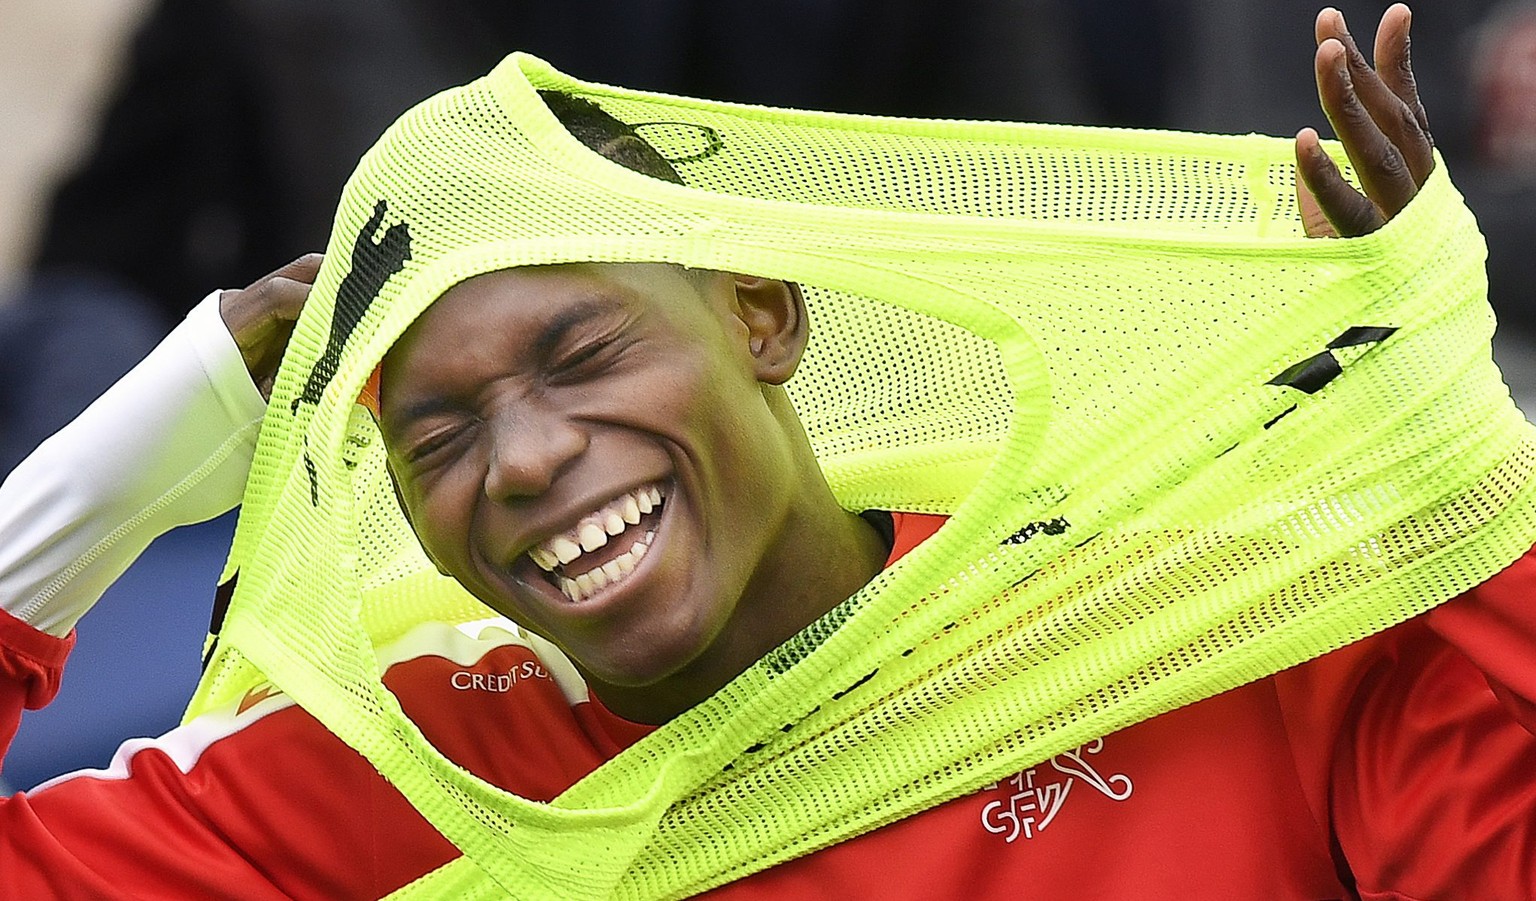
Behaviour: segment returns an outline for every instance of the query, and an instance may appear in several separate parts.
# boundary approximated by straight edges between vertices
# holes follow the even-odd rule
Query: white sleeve
[[[237,505],[241,498],[265,404],[249,377],[236,344],[219,316],[217,291],[206,297],[160,345],[73,421],[42,444],[0,485],[0,608],[38,629],[63,637],[154,539],[176,527],[213,518]]]

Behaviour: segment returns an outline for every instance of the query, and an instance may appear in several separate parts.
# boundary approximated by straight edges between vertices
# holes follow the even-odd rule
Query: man
[[[507,621],[465,630],[427,622],[379,649],[384,683],[438,750],[493,785],[537,802],[554,798],[662,723],[675,722],[839,603],[937,527],[931,517],[857,517],[834,502],[782,391],[804,350],[808,328],[799,291],[782,281],[656,264],[581,264],[494,270],[454,283],[396,341],[380,372],[377,411],[399,500],[429,558]],[[1533,564],[1524,559],[1457,602],[1302,666],[1132,726],[984,789],[717,888],[716,897],[1012,897],[1022,890],[1053,897],[1519,897],[1529,890],[1532,739],[1517,721],[1527,686],[1504,678],[1529,647],[1516,641]],[[106,772],[68,777],[5,806],[0,878],[16,896],[382,897],[452,859],[456,851],[367,764],[286,697],[256,689],[149,746],[129,750]],[[1384,19],[1378,54],[1384,81],[1357,62],[1336,13],[1320,17],[1319,81],[1325,105],[1363,174],[1366,197],[1353,193],[1318,152],[1314,133],[1298,138],[1300,166],[1325,217],[1340,234],[1367,233],[1407,206],[1432,161],[1406,66],[1406,9]],[[308,259],[221,299],[226,321],[257,383],[266,381],[315,261]],[[72,615],[29,608],[27,595],[2,624],[11,723],[23,700],[43,702],[62,665]],[[208,365],[172,351],[155,360],[194,383],[206,369],[222,384],[234,368],[227,339],[220,359],[207,301],[200,320]],[[184,448],[198,478],[227,458],[225,435],[207,435],[201,448]],[[255,417],[248,391],[224,397],[235,425]],[[391,243],[377,213],[353,253]],[[318,509],[330,486],[317,477],[309,490]],[[290,406],[317,403],[305,386]],[[1475,743],[1477,762],[1457,758]]]

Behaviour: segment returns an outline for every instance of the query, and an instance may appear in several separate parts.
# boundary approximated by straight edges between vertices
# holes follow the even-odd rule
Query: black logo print
[[[1268,384],[1294,388],[1313,395],[1342,373],[1342,366],[1333,351],[1342,348],[1379,344],[1396,332],[1396,327],[1378,326],[1352,326],[1327,344],[1327,349],[1291,366],[1270,380]]]
[[[327,344],[312,370],[301,393],[292,402],[291,411],[296,413],[301,403],[318,404],[324,389],[334,377],[343,348],[389,278],[402,269],[405,261],[411,258],[409,226],[403,222],[390,226],[376,243],[374,236],[382,223],[387,210],[387,202],[380,199],[354,242],[350,270],[339,285]],[[308,452],[306,437],[303,461],[309,481],[311,504],[318,507],[318,470]]]
[[[1070,526],[1069,522],[1063,517],[1057,517],[1050,520],[1030,522],[1002,541],[1000,545],[1021,545],[1027,542],[1038,534],[1053,535],[1063,534]]]
[[[403,222],[391,225],[376,243],[373,238],[383,221],[387,208],[386,201],[380,200],[355,240],[351,261],[351,269],[339,286],[327,345],[315,365],[300,395],[293,400],[291,410],[296,413],[301,403],[318,404],[323,391],[335,375],[343,347],[389,278],[402,269],[405,261],[411,258],[409,226]]]
[[[1301,391],[1308,395],[1314,395],[1343,373],[1344,366],[1356,361],[1396,333],[1397,326],[1351,326],[1327,344],[1326,349],[1294,364],[1269,380],[1266,384]],[[1273,429],[1282,420],[1299,409],[1299,404],[1293,404],[1263,424],[1265,430]],[[1335,352],[1346,348],[1354,350],[1342,361]],[[1235,443],[1216,456],[1222,457],[1239,446]]]

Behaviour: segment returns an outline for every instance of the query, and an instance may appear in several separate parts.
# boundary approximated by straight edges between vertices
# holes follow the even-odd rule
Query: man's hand
[[[1409,53],[1410,9],[1399,2],[1385,11],[1375,37],[1373,69],[1347,31],[1342,14],[1329,7],[1317,16],[1315,70],[1321,104],[1363,187],[1364,195],[1348,183],[1320,146],[1317,131],[1308,127],[1297,134],[1298,194],[1307,235],[1356,237],[1376,230],[1406,206],[1426,180],[1434,164],[1427,118],[1418,96]]]
[[[222,319],[234,338],[253,381],[264,398],[269,398],[279,362],[298,316],[306,301],[322,260],[322,254],[312,253],[304,256],[259,279],[243,289],[225,291],[220,295],[219,308]]]

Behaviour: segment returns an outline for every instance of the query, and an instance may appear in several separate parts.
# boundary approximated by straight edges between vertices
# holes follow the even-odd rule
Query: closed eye
[[[579,348],[560,361],[559,368],[567,370],[578,369],[597,358],[604,351],[604,344],[593,342]]]
[[[438,429],[410,445],[403,455],[406,462],[415,467],[428,467],[447,458],[446,452],[467,437],[473,430],[474,421],[463,421]]]
[[[555,362],[551,372],[551,379],[556,382],[588,377],[600,371],[614,361],[621,349],[617,341],[606,339],[587,341],[565,353]]]

